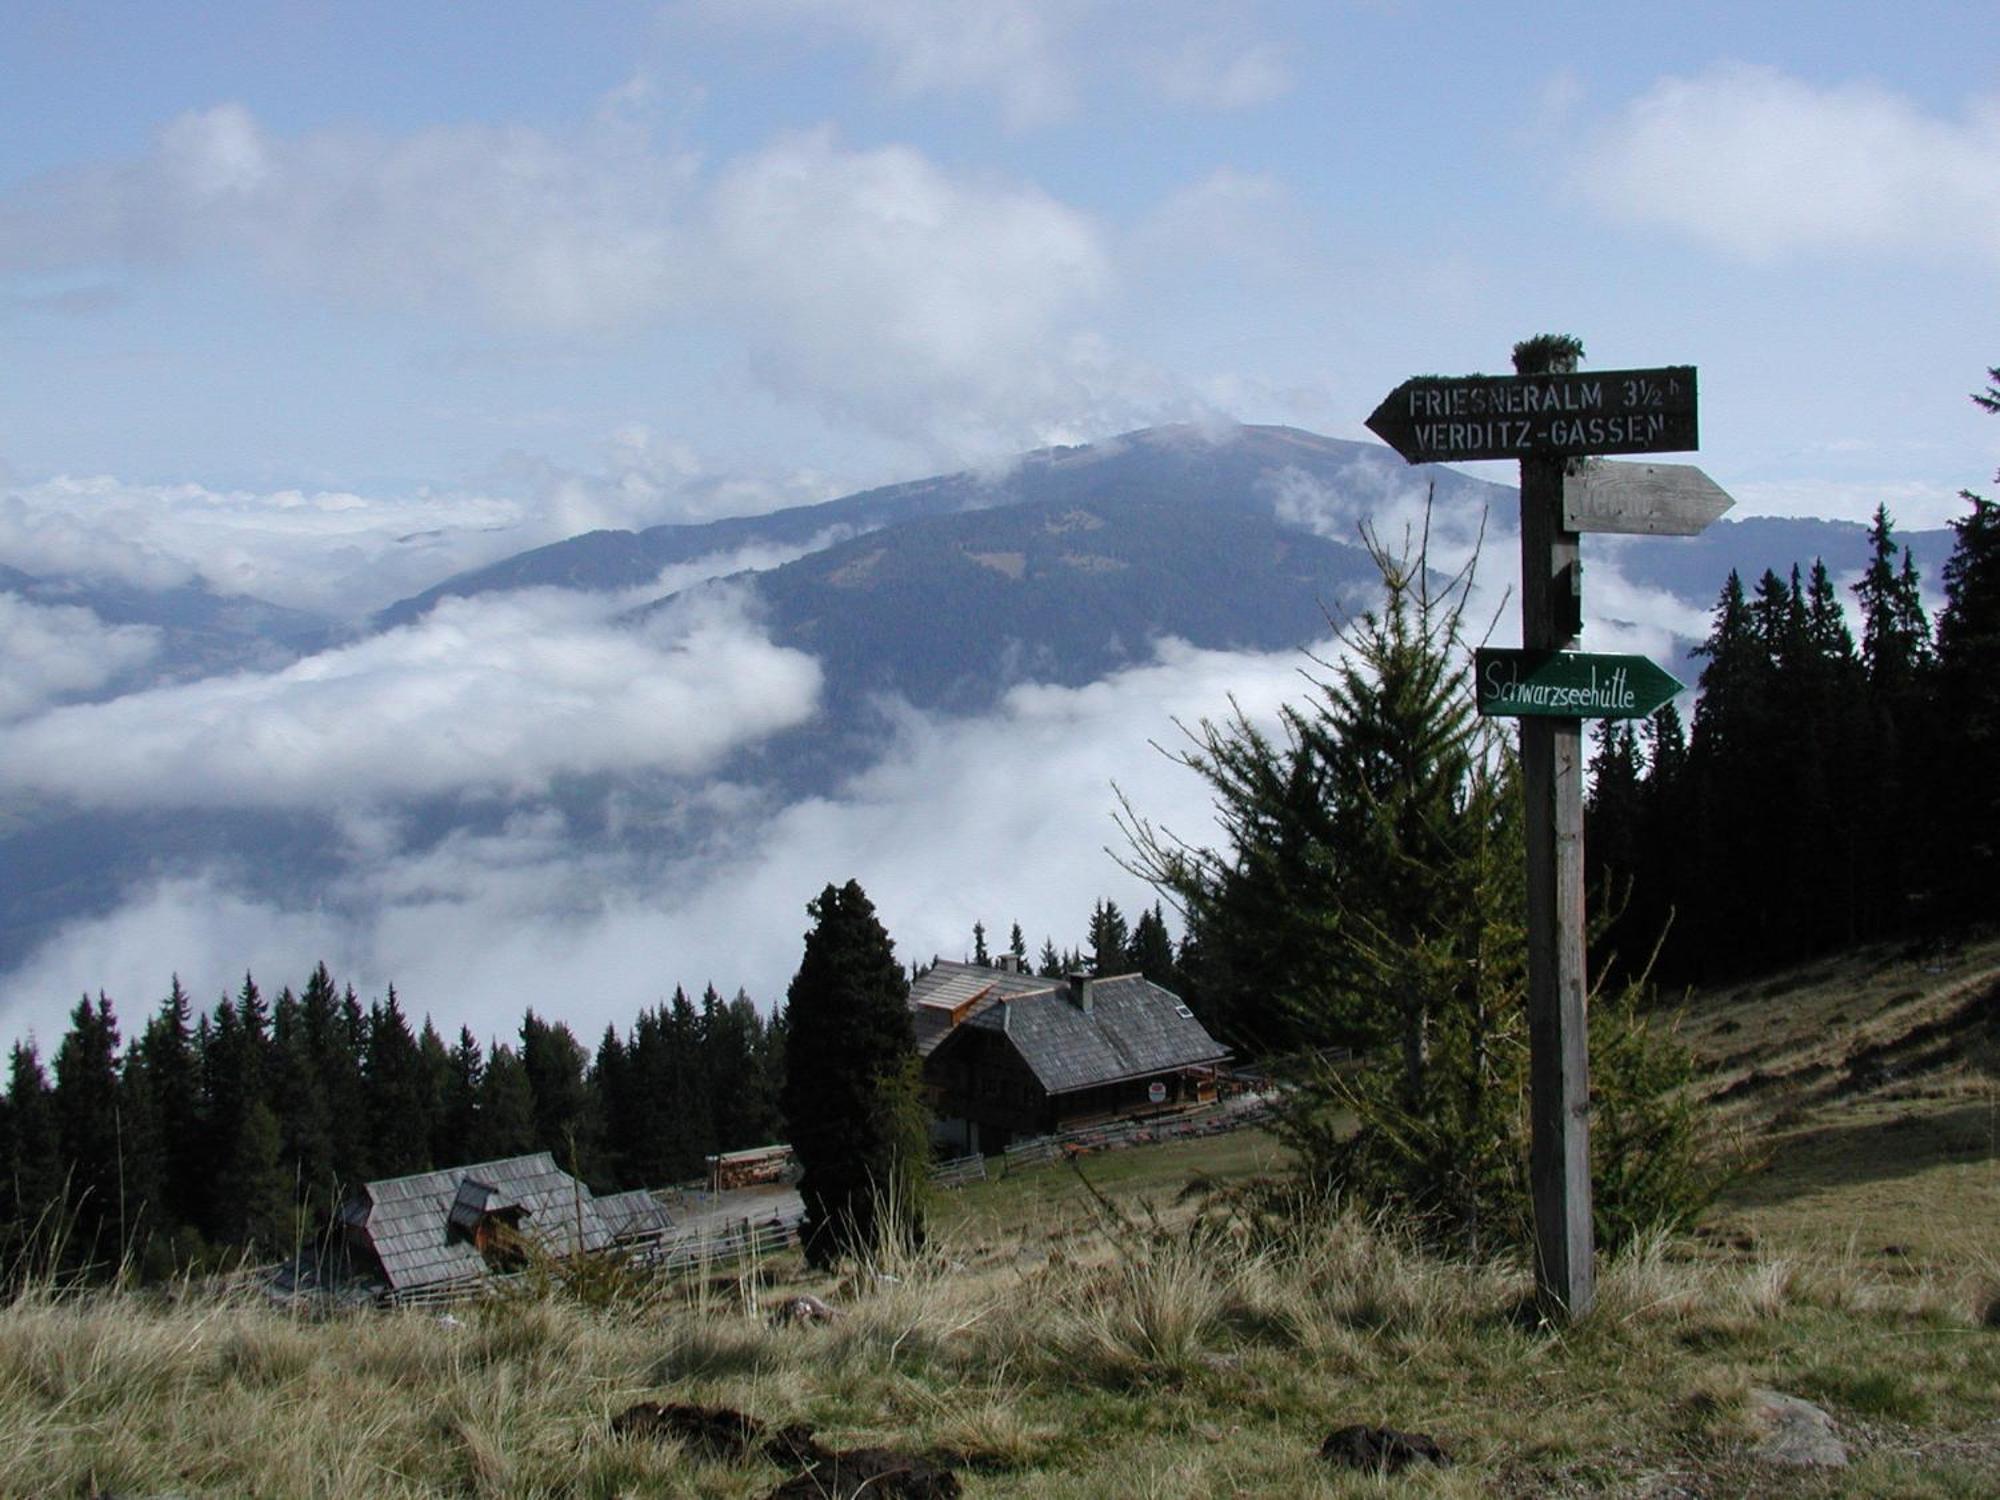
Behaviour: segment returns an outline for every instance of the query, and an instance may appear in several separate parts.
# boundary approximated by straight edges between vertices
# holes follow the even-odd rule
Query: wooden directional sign
[[[1685,536],[1697,534],[1733,506],[1733,498],[1696,466],[1650,462],[1624,463],[1593,462],[1564,477],[1563,524],[1567,531]]]
[[[1475,655],[1476,701],[1478,714],[1485,717],[1606,718],[1639,718],[1649,716],[1683,690],[1683,684],[1648,659],[1638,656],[1480,648]]]
[[[1690,365],[1655,369],[1504,376],[1416,377],[1396,387],[1367,420],[1366,426],[1411,463],[1684,451],[1697,449],[1696,370]]]

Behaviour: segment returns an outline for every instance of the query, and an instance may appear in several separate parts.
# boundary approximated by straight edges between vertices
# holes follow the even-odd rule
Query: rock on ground
[[[1758,1461],[1794,1467],[1846,1467],[1849,1458],[1828,1413],[1810,1402],[1769,1389],[1755,1388],[1750,1395],[1750,1421],[1761,1435],[1749,1452]]]

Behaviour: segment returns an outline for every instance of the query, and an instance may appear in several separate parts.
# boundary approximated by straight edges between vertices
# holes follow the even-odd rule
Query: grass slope
[[[1945,964],[1879,951],[1689,1001],[1681,1024],[1705,1059],[1715,1112],[1758,1154],[1699,1237],[1650,1243],[1604,1268],[1600,1311],[1580,1328],[1552,1331],[1522,1316],[1530,1281],[1522,1265],[1460,1265],[1422,1256],[1381,1226],[1331,1215],[1278,1235],[1193,1226],[1177,1191],[1192,1177],[1239,1178],[1283,1165],[1273,1142],[1255,1134],[1151,1148],[997,1180],[946,1199],[926,1255],[832,1277],[809,1275],[791,1258],[658,1287],[608,1278],[460,1310],[456,1326],[422,1314],[368,1314],[315,1322],[224,1296],[29,1296],[0,1311],[0,1494],[764,1496],[788,1474],[766,1458],[728,1464],[662,1440],[612,1436],[609,1418],[640,1399],[727,1404],[769,1423],[808,1422],[836,1446],[883,1443],[952,1457],[971,1496],[1381,1495],[1982,1496],[2000,1493],[2000,1160],[1994,1150],[1996,945]],[[1845,1471],[1791,1471],[1750,1458],[1747,1398],[1763,1385],[1825,1405],[1853,1452]],[[1390,1480],[1329,1469],[1314,1453],[1328,1430],[1354,1421],[1432,1433],[1457,1462]],[[810,1290],[843,1311],[829,1327],[774,1327],[768,1313],[790,1289]]]

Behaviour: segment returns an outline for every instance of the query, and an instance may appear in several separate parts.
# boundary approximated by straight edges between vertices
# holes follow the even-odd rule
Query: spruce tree
[[[1142,913],[1133,925],[1122,966],[1126,971],[1139,973],[1152,982],[1176,993],[1181,988],[1175,960],[1174,948],[1162,905],[1157,901]]]
[[[1869,528],[1869,561],[1859,582],[1852,586],[1863,614],[1862,655],[1873,691],[1883,700],[1897,701],[1909,692],[1930,654],[1930,632],[1921,601],[1919,582],[1909,550],[1896,543],[1892,519],[1885,505],[1878,505]]]
[[[1206,724],[1182,760],[1207,780],[1232,848],[1193,847],[1124,810],[1138,868],[1181,904],[1198,936],[1201,975],[1260,964],[1288,980],[1237,1003],[1283,1008],[1297,1036],[1362,1036],[1376,1043],[1351,1077],[1315,1060],[1297,1066],[1278,1124],[1312,1185],[1394,1213],[1438,1241],[1478,1253],[1520,1242],[1527,1230],[1526,1049],[1522,797],[1510,748],[1475,715],[1463,623],[1470,569],[1439,587],[1420,549],[1397,557],[1370,537],[1386,598],[1345,632],[1346,656],[1313,681],[1313,698],[1285,709],[1278,740],[1236,716],[1225,725]],[[1621,1163],[1594,1152],[1593,1171],[1611,1184],[1613,1241],[1659,1219],[1681,1219],[1700,1204],[1699,1174],[1666,1167],[1694,1162],[1693,1121],[1671,1094],[1675,1049],[1627,1007],[1591,1030],[1592,1057],[1609,1048],[1593,1104],[1617,1120],[1609,1138],[1633,1157]],[[1288,864],[1302,879],[1273,879]]]
[[[803,1172],[799,1189],[806,1206],[804,1245],[810,1263],[825,1268],[847,1253],[867,1257],[891,1234],[910,1242],[921,1238],[928,1135],[906,982],[887,934],[857,881],[838,888],[830,885],[806,907],[815,924],[806,935],[803,961],[787,992],[788,1054],[792,1060],[781,1100],[790,1140]]]
[[[1949,740],[1939,746],[1937,788],[1940,827],[1946,828],[1944,889],[1950,914],[1959,918],[1991,916],[1995,881],[2000,878],[2000,727],[2000,504],[1965,490],[1970,513],[1953,520],[1954,549],[1944,568],[1946,603],[1938,621],[1936,688],[1941,719],[1952,727]],[[1984,411],[2000,414],[2000,367],[1994,368],[1987,391],[1972,398]]]
[[[7,1252],[0,1260],[0,1272],[14,1277],[53,1268],[53,1253],[60,1242],[66,1180],[50,1088],[34,1043],[16,1041],[10,1053],[7,1095],[8,1157],[0,1166],[0,1248]]]
[[[316,1068],[303,1003],[286,987],[273,1007],[273,1096],[283,1158],[292,1163],[301,1192],[322,1211],[337,1201],[343,1188],[334,1166],[334,1133],[323,1079]]]
[[[375,1170],[379,1177],[398,1177],[429,1170],[431,1121],[426,1111],[421,1055],[392,985],[384,1000],[369,1008],[365,1074],[366,1106]]]
[[[94,1003],[85,995],[71,1014],[71,1024],[55,1052],[53,1104],[58,1158],[66,1171],[72,1221],[70,1250],[77,1265],[114,1266],[126,1247],[124,1168],[117,1067],[119,1034],[111,1002],[101,992]]]
[[[1046,937],[1038,959],[1036,972],[1042,977],[1061,977],[1064,972],[1063,958],[1054,945],[1052,938]]]
[[[469,1154],[476,1160],[496,1160],[527,1154],[537,1149],[535,1096],[519,1054],[507,1043],[496,1043],[490,1046],[481,1082],[478,1113],[479,1131],[475,1150]]]
[[[163,1162],[161,1192],[164,1201],[157,1214],[158,1222],[178,1228],[195,1226],[202,1214],[206,1123],[203,1117],[201,1084],[195,1052],[191,1000],[175,974],[169,992],[147,1024],[138,1045],[158,1118]]]
[[[450,1056],[433,1162],[440,1166],[458,1166],[478,1161],[480,1154],[480,1097],[485,1068],[484,1052],[468,1027],[462,1027]]]
[[[594,1173],[597,1129],[585,1077],[588,1055],[564,1022],[545,1022],[530,1008],[524,1015],[520,1031],[521,1042],[520,1059],[532,1094],[536,1145],[551,1152],[560,1167],[587,1179]]]
[[[1128,924],[1115,902],[1100,899],[1093,907],[1088,927],[1089,973],[1100,976],[1115,975],[1125,971],[1130,932]]]
[[[179,1227],[167,1213],[164,1188],[166,1156],[152,1084],[141,1050],[135,1045],[127,1045],[120,1065],[117,1088],[121,1170],[119,1176],[123,1196],[121,1238],[131,1263],[148,1279],[170,1274],[175,1264],[175,1232]]]

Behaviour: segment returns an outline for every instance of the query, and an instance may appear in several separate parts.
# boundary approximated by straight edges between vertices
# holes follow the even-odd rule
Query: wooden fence
[[[934,1185],[948,1189],[960,1187],[972,1182],[981,1182],[987,1180],[986,1159],[981,1155],[975,1154],[935,1164],[931,1170],[930,1178]]]
[[[1008,1171],[1084,1154],[1170,1140],[1197,1138],[1226,1133],[1267,1120],[1271,1109],[1264,1099],[1233,1101],[1178,1115],[1141,1120],[1122,1120],[1036,1138],[1010,1145],[1003,1154]]]

